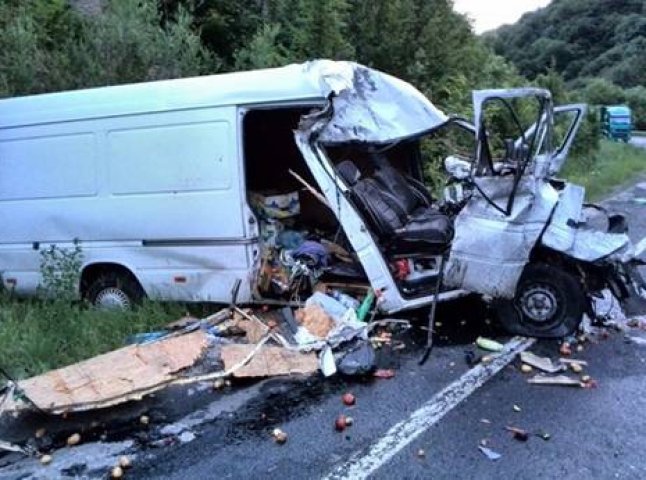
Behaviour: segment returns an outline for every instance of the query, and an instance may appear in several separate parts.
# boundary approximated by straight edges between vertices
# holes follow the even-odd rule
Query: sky
[[[515,23],[525,12],[532,11],[548,4],[551,0],[454,0],[455,9],[461,13],[465,13],[473,20],[476,33],[480,33],[497,27],[503,24]]]

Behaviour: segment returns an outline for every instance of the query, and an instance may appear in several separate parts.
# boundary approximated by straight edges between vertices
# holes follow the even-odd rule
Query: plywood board
[[[159,389],[176,377],[177,372],[193,365],[200,357],[207,346],[207,340],[204,332],[196,331],[188,334],[171,337],[143,345],[132,345],[56,370],[19,382],[19,387],[40,409],[53,412],[78,411],[108,406],[139,398],[144,394]]]
[[[258,352],[248,363],[233,373],[233,377],[266,377],[283,375],[312,373],[318,371],[318,361],[315,353],[302,353],[275,346],[264,346]],[[244,360],[256,346],[251,344],[240,344],[236,345],[223,345],[221,351],[221,355],[226,371]]]

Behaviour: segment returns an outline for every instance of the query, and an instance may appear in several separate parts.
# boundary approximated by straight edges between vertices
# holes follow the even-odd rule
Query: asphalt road
[[[633,136],[630,143],[634,145],[642,148],[646,148],[646,136]]]
[[[646,427],[646,345],[626,341],[632,336],[646,339],[646,332],[635,329],[598,336],[574,355],[589,362],[584,371],[598,381],[597,389],[530,385],[515,359],[477,390],[464,354],[474,349],[472,341],[480,334],[508,341],[488,320],[488,312],[476,300],[444,305],[440,312],[440,341],[426,365],[418,365],[424,333],[420,329],[402,334],[407,349],[379,351],[379,367],[396,369],[395,378],[274,380],[253,384],[238,384],[223,390],[192,388],[168,392],[149,401],[110,412],[93,431],[87,424],[98,420],[92,416],[73,417],[64,422],[58,441],[80,425],[86,430],[83,447],[56,449],[51,467],[42,467],[34,460],[21,460],[17,455],[0,457],[0,478],[104,478],[120,453],[127,453],[135,464],[127,472],[127,478],[163,479],[212,478],[348,478],[365,468],[373,472],[370,478],[464,478],[468,479],[535,478],[646,478],[646,460],[643,455],[643,440]],[[646,236],[645,196],[646,178],[605,202],[611,209],[626,212],[631,223],[631,235],[635,241]],[[513,439],[506,426],[516,426],[532,433],[549,433],[549,441],[533,434],[526,443]],[[539,355],[558,356],[558,343],[544,340],[529,348]],[[341,413],[351,416],[355,423],[343,432],[334,430],[334,420]],[[270,436],[273,428],[281,428],[289,436],[285,445],[277,445]],[[483,442],[502,457],[493,462],[477,448]],[[343,406],[340,395],[350,391],[358,397],[354,407]],[[466,378],[452,394],[437,399],[438,393]],[[142,412],[150,416],[152,425],[144,428],[136,421]],[[35,418],[30,429],[42,424]]]

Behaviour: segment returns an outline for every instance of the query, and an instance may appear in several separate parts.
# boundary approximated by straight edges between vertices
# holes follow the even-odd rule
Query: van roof
[[[294,65],[277,68],[123,85],[27,96],[0,100],[0,128],[23,126],[56,122],[153,112],[217,106],[252,104],[288,101],[310,101],[325,98],[325,93],[320,85],[307,72],[306,64]]]

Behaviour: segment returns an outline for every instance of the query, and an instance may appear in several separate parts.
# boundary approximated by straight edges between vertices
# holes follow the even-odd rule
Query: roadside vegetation
[[[71,248],[59,248],[51,246],[41,250],[40,271],[42,280],[39,288],[40,298],[26,300],[14,299],[8,291],[0,291],[0,367],[13,378],[25,378],[115,349],[123,345],[128,336],[157,329],[181,316],[181,308],[176,305],[149,302],[131,311],[99,310],[79,299],[77,289],[83,257],[82,245],[78,242]]]
[[[568,160],[560,175],[575,183],[585,186],[588,200],[596,201],[615,190],[618,186],[635,179],[641,173],[646,173],[646,150],[627,144],[605,140],[601,140],[599,149],[588,155],[575,155]]]
[[[0,298],[0,367],[7,371],[13,378],[24,378],[73,363],[121,347],[128,336],[137,333],[155,330],[168,323],[179,318],[182,314],[181,308],[172,304],[147,303],[132,311],[100,311],[82,303],[71,303],[65,300],[30,300],[20,301],[3,294]]]

